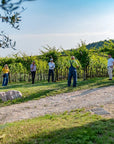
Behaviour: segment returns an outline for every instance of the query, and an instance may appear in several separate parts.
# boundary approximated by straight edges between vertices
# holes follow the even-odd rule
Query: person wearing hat
[[[52,82],[54,82],[54,75],[55,63],[53,62],[53,58],[51,58],[49,64],[48,62],[49,67],[48,80],[49,83],[50,81],[50,77],[52,74]]]
[[[2,70],[3,72],[3,81],[2,86],[7,86],[8,82],[9,73],[9,69],[7,64],[5,64]]]
[[[30,68],[32,76],[32,84],[34,84],[35,77],[36,71],[36,67],[35,62],[34,60],[30,66]]]
[[[73,87],[76,87],[77,79],[77,73],[76,68],[78,68],[79,67],[77,62],[76,61],[74,56],[71,56],[71,60],[68,62],[67,67],[69,68],[68,81],[68,86],[69,88],[71,84],[71,80],[73,76]]]
[[[114,59],[113,59],[111,54],[109,54],[108,57],[109,57],[107,66],[109,78],[109,80],[112,80],[112,74],[114,63]]]

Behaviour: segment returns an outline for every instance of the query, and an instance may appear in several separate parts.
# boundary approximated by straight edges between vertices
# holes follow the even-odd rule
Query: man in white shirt
[[[111,54],[109,54],[108,57],[109,57],[107,66],[109,78],[109,80],[112,80],[112,74],[114,63],[114,59],[113,59]]]
[[[54,75],[55,63],[54,63],[52,58],[51,57],[49,64],[48,62],[49,67],[48,80],[49,83],[50,81],[50,77],[52,74],[52,82],[54,82]]]
[[[36,69],[35,61],[33,61],[33,62],[30,66],[30,68],[32,76],[32,84],[34,84],[35,77]]]

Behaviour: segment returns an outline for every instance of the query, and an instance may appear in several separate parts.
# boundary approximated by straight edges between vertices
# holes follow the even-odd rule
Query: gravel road
[[[87,90],[83,90],[67,93],[65,93],[57,95],[44,98],[43,98],[39,100],[34,100],[19,104],[17,104],[0,108],[0,124],[17,121],[19,120],[28,119],[36,117],[46,115],[44,114],[60,113],[65,111],[69,111],[80,108],[85,108],[98,107],[102,105],[109,104],[113,104],[114,102],[114,86],[108,86],[110,87],[99,88]]]

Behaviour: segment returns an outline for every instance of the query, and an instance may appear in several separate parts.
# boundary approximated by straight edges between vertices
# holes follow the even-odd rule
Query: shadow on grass
[[[22,83],[16,84],[12,83],[14,84],[9,84],[9,85],[5,87],[1,86],[0,88],[1,90],[5,90],[9,89],[18,88],[25,87],[26,88],[40,86],[44,86],[53,85],[54,83],[43,82],[39,82],[34,84],[32,84],[28,82],[29,83]]]
[[[54,91],[54,89],[50,89],[48,90],[41,90],[37,93],[34,93],[26,97],[21,98],[23,99],[18,99],[17,102],[24,102],[35,99],[39,99],[37,98],[48,96],[48,94]]]
[[[95,78],[93,79],[87,79],[89,80],[79,82],[78,84],[79,88],[80,86],[89,85],[90,85],[91,89],[93,86],[93,88],[97,87],[97,88],[110,86],[114,85],[114,80],[111,81],[107,80],[105,79],[107,78]]]
[[[32,136],[26,139],[23,138],[17,142],[13,143],[16,144],[51,144],[113,144],[114,140],[113,133],[114,123],[114,119],[111,119],[107,120],[101,120],[90,123],[89,124],[78,127],[64,128],[62,128],[58,130],[52,131],[50,133],[49,129],[44,132],[35,134],[35,136]]]
[[[62,93],[66,93],[79,90],[82,89],[86,89],[95,87],[99,88],[100,87],[104,87],[112,85],[114,85],[114,81],[109,81],[107,80],[106,82],[106,78],[95,78],[93,79],[89,79],[85,81],[83,81],[79,80],[78,82],[78,86],[75,88],[74,89],[71,85],[71,87],[67,87],[67,81],[62,81],[54,83],[43,82],[37,83],[33,85],[29,83],[23,83],[14,85],[10,85],[6,88],[4,89],[6,90],[13,89],[20,88],[20,90],[23,94],[23,91],[21,91],[21,88],[30,88],[30,87],[32,88],[28,90],[32,92],[29,92],[29,94],[21,99],[16,99],[12,101],[10,101],[3,103],[4,102],[0,101],[0,107],[13,104],[24,102],[31,100],[38,99],[43,97],[50,96]],[[38,88],[36,92],[35,93],[34,87],[39,87],[41,86],[45,88],[41,90],[39,89]],[[3,90],[3,88],[0,88],[1,89]],[[90,87],[87,87],[88,86]]]
[[[53,83],[51,82],[49,83],[45,81],[44,83],[44,81],[42,82],[43,81],[35,83],[34,85],[29,82],[27,83],[22,82],[24,83],[14,84],[10,84],[6,87],[2,87],[1,85],[0,90],[6,90],[18,88],[27,88],[31,87],[44,86],[54,86],[54,84],[56,88],[56,86],[59,87],[67,87],[67,80],[63,80],[65,81],[58,81]],[[104,82],[102,81],[107,79],[105,78],[92,78],[94,79],[90,79],[83,81],[82,82],[79,78],[77,87],[80,86],[89,85],[93,83],[94,85],[93,86],[97,85],[101,86],[99,85],[104,84],[106,86],[114,85],[114,80],[110,81],[106,81]],[[72,88],[72,85],[71,86]]]

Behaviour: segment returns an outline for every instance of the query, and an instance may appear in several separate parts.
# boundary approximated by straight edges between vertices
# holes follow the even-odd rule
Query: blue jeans
[[[32,76],[32,84],[34,84],[35,77],[36,71],[33,71],[31,72]]]
[[[73,87],[76,87],[77,79],[77,73],[76,69],[71,69],[73,68],[69,69],[68,82],[68,86],[72,85],[71,84],[71,80],[73,76]]]
[[[4,74],[2,86],[7,86],[8,82],[8,73]]]
[[[54,82],[54,70],[49,69],[48,78],[48,82],[50,82],[50,77],[52,74],[52,82]]]

